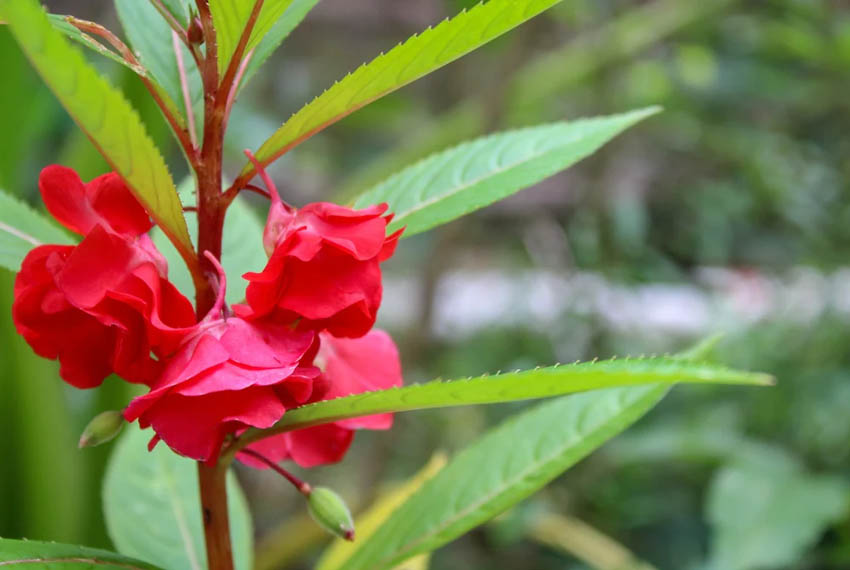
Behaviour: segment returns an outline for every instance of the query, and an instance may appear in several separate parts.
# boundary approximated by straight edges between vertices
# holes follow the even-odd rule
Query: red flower
[[[271,318],[282,323],[297,323],[298,329],[325,330],[338,337],[360,337],[373,326],[382,295],[380,263],[392,255],[401,230],[387,237],[386,228],[391,216],[382,216],[388,207],[384,204],[356,210],[328,203],[314,203],[294,211],[276,200],[270,211],[264,235],[264,244],[271,257],[262,273],[247,273],[243,276],[250,282],[246,292],[248,307],[236,308],[239,314],[247,318]]]
[[[388,334],[379,330],[374,330],[357,339],[337,338],[325,333],[320,333],[320,347],[314,362],[322,368],[322,375],[315,381],[310,402],[341,397],[366,391],[383,389],[402,385],[401,368],[397,348]],[[352,441],[355,429],[388,429],[392,423],[392,413],[350,419],[289,432],[263,439],[248,447],[275,462],[291,459],[304,468],[340,461]],[[265,464],[246,454],[238,454],[240,461],[258,468],[267,468]]]
[[[75,387],[88,388],[99,385],[112,371],[133,382],[150,382],[158,372],[159,363],[151,357],[151,350],[160,357],[174,349],[182,333],[180,329],[193,325],[195,319],[191,304],[166,279],[167,265],[148,237],[141,234],[151,228],[151,223],[144,211],[116,174],[101,176],[85,186],[72,170],[53,165],[42,171],[39,184],[44,201],[51,213],[70,230],[87,235],[78,246],[40,245],[27,255],[16,278],[14,291],[13,320],[18,331],[39,355],[60,361],[60,375]]]
[[[266,428],[277,422],[287,409],[308,401],[313,392],[313,382],[320,372],[314,367],[301,365],[302,360],[309,362],[315,352],[315,332],[294,332],[285,327],[251,323],[237,317],[202,322],[186,340],[149,393],[133,400],[123,414],[128,421],[138,420],[142,428],[152,426],[156,434],[150,443],[151,448],[161,439],[177,452],[193,459],[214,463],[217,459],[226,436],[251,427]]]

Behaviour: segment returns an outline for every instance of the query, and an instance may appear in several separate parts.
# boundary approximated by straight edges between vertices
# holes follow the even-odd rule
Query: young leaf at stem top
[[[218,63],[219,71],[222,76],[230,64],[240,40],[258,0],[219,0],[210,3],[210,9],[215,27],[218,44]],[[294,0],[264,0],[244,49],[244,54],[248,53],[257,46],[278,20],[287,10]]]
[[[373,101],[437,69],[488,42],[558,3],[561,0],[490,0],[426,30],[362,66],[341,80],[296,113],[265,142],[255,154],[262,166],[267,165],[317,132]],[[234,183],[234,187],[240,187],[254,176],[255,168],[247,163]]]

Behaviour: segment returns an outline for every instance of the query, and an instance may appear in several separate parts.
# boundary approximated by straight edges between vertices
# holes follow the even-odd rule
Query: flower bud
[[[109,441],[118,435],[124,423],[122,412],[113,410],[100,413],[91,420],[84,430],[80,438],[78,446],[80,448],[96,446]]]
[[[196,17],[191,20],[187,30],[187,38],[189,42],[196,45],[200,45],[204,43],[203,27],[199,18]]]
[[[354,541],[354,524],[349,509],[341,497],[329,488],[321,487],[311,489],[308,499],[309,512],[316,522],[330,532],[349,541]]]

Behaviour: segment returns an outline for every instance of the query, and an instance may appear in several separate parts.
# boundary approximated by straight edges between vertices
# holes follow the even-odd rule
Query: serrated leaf
[[[103,495],[103,507],[108,532],[116,548],[123,554],[159,565],[165,570],[202,570],[206,568],[206,555],[199,494],[196,462],[177,455],[163,445],[159,445],[151,453],[146,450],[152,432],[139,430],[134,424],[126,429],[109,460],[104,480]],[[251,520],[245,499],[233,474],[228,473],[228,500],[233,551],[237,570],[250,570],[252,565],[252,533]]]
[[[105,57],[130,69],[136,73],[143,73],[118,54],[105,46],[89,35],[84,33],[68,21],[66,15],[48,14],[49,21],[58,31],[62,32],[65,36]]]
[[[220,73],[224,72],[230,63],[243,32],[256,3],[256,0],[218,0],[210,3],[210,10],[212,14],[218,45],[218,65]],[[243,56],[256,47],[288,9],[293,0],[265,0],[254,25],[245,48]]]
[[[356,208],[386,202],[395,216],[387,231],[406,226],[403,237],[411,236],[484,207],[532,185],[570,166],[594,152],[612,138],[634,124],[658,111],[657,106],[623,114],[550,124],[501,133],[471,141],[425,159],[407,168],[360,196],[355,202]]]
[[[755,460],[749,457],[720,469],[715,475],[708,496],[707,514],[713,529],[713,537],[709,566],[710,570],[753,570],[792,567],[831,525],[846,515],[848,507],[848,484],[840,478],[809,474],[788,457],[764,455]]]
[[[109,570],[160,570],[155,566],[107,551],[82,546],[25,540],[14,540],[0,538],[0,566],[23,566],[31,568],[47,568],[51,570],[88,570],[94,568]]]
[[[411,38],[359,68],[335,84],[296,113],[262,145],[255,155],[262,165],[266,165],[312,135],[365,105],[447,64],[499,36],[552,6],[561,0],[491,0],[480,4]],[[253,167],[247,163],[239,177],[246,177],[253,172]]]
[[[47,244],[57,244],[66,245],[74,243],[68,235],[46,217],[38,213],[28,205],[0,190],[0,265],[12,271],[18,271],[22,261],[29,251],[38,245]]]
[[[407,481],[385,492],[381,493],[379,499],[365,512],[357,516],[355,520],[356,540],[350,542],[338,537],[325,551],[316,566],[316,570],[336,570],[359,549],[366,539],[374,533],[389,517],[392,513],[429,480],[435,476],[446,464],[448,459],[444,453],[439,452],[434,455],[422,469]]]
[[[554,396],[604,388],[657,383],[709,383],[763,385],[771,384],[771,377],[764,374],[736,371],[717,365],[688,363],[673,358],[661,357],[640,359],[620,359],[563,365],[445,382],[440,381],[364,393],[310,404],[288,411],[276,425],[266,430],[251,429],[245,432],[239,441],[253,441],[272,434],[350,418],[382,413],[455,406],[504,402]]]
[[[180,250],[181,255],[190,263],[195,262],[179,199],[167,167],[160,153],[148,135],[137,112],[133,109],[120,92],[103,79],[50,23],[42,7],[34,0],[0,0],[0,18],[5,19],[22,49],[49,87],[111,165],[122,177],[135,195],[158,224]]]
[[[132,47],[145,67],[167,95],[170,107],[182,109],[177,115],[182,118],[186,113],[183,92],[172,36],[172,29],[151,2],[134,0],[114,0],[117,14]],[[203,94],[201,76],[194,59],[187,48],[180,41],[179,45],[188,82],[193,110],[202,104]]]
[[[282,15],[255,48],[251,59],[248,64],[242,84],[243,86],[247,81],[268,58],[282,43],[295,27],[297,27],[319,0],[292,0]]]
[[[348,570],[389,568],[415,555],[432,551],[509,508],[530,495],[645,414],[666,394],[669,386],[642,386],[601,391],[562,398],[539,405],[508,420],[465,449],[393,514],[339,570]]]

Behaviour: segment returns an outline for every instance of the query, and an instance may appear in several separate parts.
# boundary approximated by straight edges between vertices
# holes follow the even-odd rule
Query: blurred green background
[[[289,202],[344,200],[417,158],[470,137],[500,129],[660,104],[666,111],[625,134],[574,169],[463,220],[404,242],[385,270],[385,304],[380,318],[401,346],[408,382],[616,355],[671,352],[714,333],[724,332],[716,356],[732,365],[771,372],[780,380],[773,390],[681,387],[647,418],[517,509],[439,551],[430,562],[434,569],[467,568],[759,570],[765,569],[836,570],[850,567],[850,263],[850,6],[827,0],[598,0],[565,0],[560,5],[496,42],[351,116],[278,161],[270,171]],[[130,394],[118,380],[86,393],[69,389],[58,380],[56,364],[35,358],[10,325],[13,274],[0,270],[0,535],[108,546],[99,503],[100,480],[109,447],[77,451],[75,442],[84,424],[99,410],[122,408]],[[241,163],[241,149],[257,147],[290,113],[358,64],[473,2],[430,0],[322,0],[237,101],[228,135],[231,175]],[[6,30],[0,27],[0,187],[36,203],[37,172],[50,162],[73,166],[88,180],[108,168],[29,68]],[[388,482],[408,478],[437,450],[456,451],[518,405],[400,414],[391,432],[360,434],[344,463],[306,473],[309,480],[334,487],[362,507]],[[272,474],[239,471],[256,516],[260,568],[307,568],[326,539],[305,520],[300,497]],[[142,112],[179,180],[187,171],[161,117],[137,79],[116,65],[98,62]],[[51,1],[50,10],[92,19],[119,30],[110,2]]]

